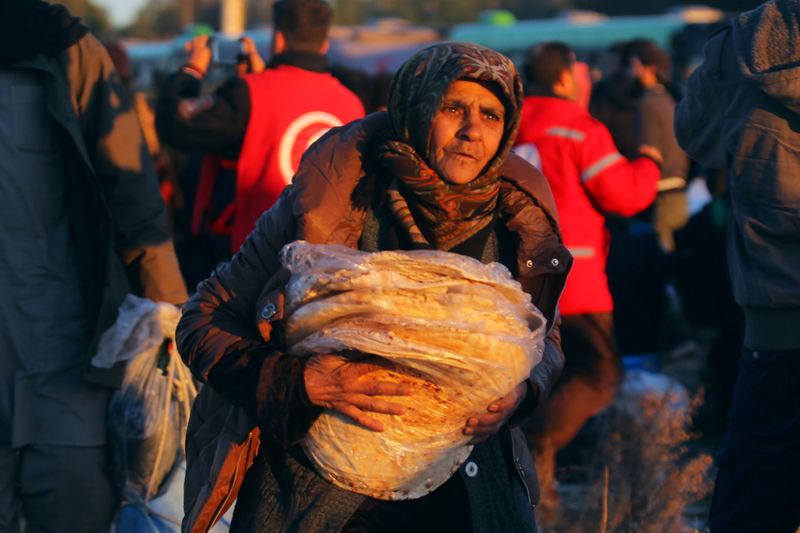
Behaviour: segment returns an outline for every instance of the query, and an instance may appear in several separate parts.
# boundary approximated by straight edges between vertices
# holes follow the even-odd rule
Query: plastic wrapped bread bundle
[[[463,431],[468,417],[486,412],[489,403],[511,392],[542,358],[546,321],[505,267],[498,263],[486,264],[459,254],[428,250],[368,253],[337,245],[315,245],[298,240],[283,247],[281,261],[292,273],[286,288],[286,337],[291,353],[298,355],[333,353],[379,356],[379,368],[369,374],[374,380],[410,383],[415,391],[414,395],[385,398],[406,407],[404,415],[369,414],[384,423],[384,432],[374,432],[337,413],[326,410],[313,425],[301,444],[320,475],[338,486],[379,499],[396,500],[422,497],[444,483],[468,457],[472,449]]]

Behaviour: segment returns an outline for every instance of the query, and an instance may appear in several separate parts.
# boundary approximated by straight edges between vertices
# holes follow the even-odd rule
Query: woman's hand
[[[524,399],[527,392],[527,386],[525,382],[522,382],[510,393],[504,397],[494,402],[488,406],[488,413],[468,419],[464,434],[474,436],[468,444],[476,444],[484,440],[493,434],[497,433],[503,425],[507,422]]]
[[[373,362],[375,358],[352,359],[336,355],[329,354],[312,356],[306,364],[304,373],[306,392],[312,404],[336,411],[351,418],[361,425],[371,430],[379,432],[383,431],[383,424],[365,413],[371,412],[395,415],[404,414],[405,408],[401,405],[380,399],[374,396],[406,396],[413,393],[411,386],[406,384],[374,381],[365,377],[365,374],[384,367]]]

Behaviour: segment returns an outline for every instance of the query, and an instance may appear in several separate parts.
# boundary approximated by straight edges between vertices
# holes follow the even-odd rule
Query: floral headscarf
[[[470,43],[446,42],[425,48],[406,61],[394,77],[389,95],[388,108],[393,137],[380,148],[379,155],[385,167],[395,178],[389,192],[389,203],[398,220],[416,246],[448,250],[468,239],[490,224],[494,218],[500,189],[498,171],[511,149],[518,130],[523,97],[522,84],[518,73],[510,59],[490,49]],[[443,96],[451,83],[458,80],[476,81],[490,87],[505,107],[504,133],[498,151],[479,177],[467,184],[452,184],[442,179],[428,164],[433,120]],[[417,220],[423,228],[422,232],[416,225]]]

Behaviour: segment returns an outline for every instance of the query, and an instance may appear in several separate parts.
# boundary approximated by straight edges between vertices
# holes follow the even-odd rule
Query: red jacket
[[[251,110],[248,124],[238,161],[234,224],[231,237],[232,252],[236,252],[252,229],[260,215],[274,204],[284,187],[289,184],[305,149],[328,130],[364,116],[364,109],[359,99],[328,73],[319,73],[288,65],[281,65],[262,72],[245,76],[250,95]]]
[[[604,213],[630,216],[646,208],[655,199],[660,172],[658,165],[646,156],[629,161],[619,153],[606,127],[576,103],[562,98],[532,96],[525,99],[515,151],[527,159],[544,173],[552,189],[562,227],[564,241],[575,260],[559,305],[562,316],[614,310],[605,271],[609,239],[605,224]]]

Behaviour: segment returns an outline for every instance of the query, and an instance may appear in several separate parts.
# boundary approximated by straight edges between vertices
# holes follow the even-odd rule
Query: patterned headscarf
[[[393,137],[378,150],[384,166],[395,178],[390,188],[389,203],[395,215],[415,246],[447,250],[467,240],[491,223],[495,215],[500,186],[498,172],[512,147],[519,125],[523,96],[522,84],[518,73],[510,59],[490,49],[470,43],[446,42],[424,48],[406,61],[394,77],[389,95],[388,108]],[[469,183],[460,185],[446,182],[428,165],[433,118],[448,87],[456,80],[478,81],[493,91],[505,107],[504,133],[498,150],[481,175]],[[415,219],[423,228],[423,232],[416,226]]]

